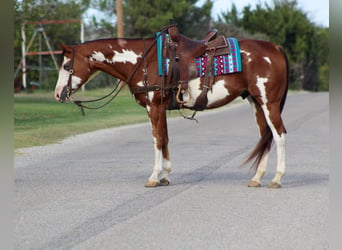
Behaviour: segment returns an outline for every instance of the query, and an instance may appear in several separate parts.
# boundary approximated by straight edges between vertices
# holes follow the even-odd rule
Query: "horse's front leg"
[[[167,186],[170,182],[169,178],[169,174],[171,171],[171,163],[168,148],[168,135],[167,126],[166,113],[165,108],[160,105],[149,107],[147,109],[150,119],[152,127],[152,131],[153,141],[155,153],[154,166],[153,171],[148,181],[145,185],[145,187]]]

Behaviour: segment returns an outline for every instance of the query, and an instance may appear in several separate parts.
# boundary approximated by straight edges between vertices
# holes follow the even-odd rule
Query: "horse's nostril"
[[[65,85],[62,91],[60,96],[60,100],[65,101],[67,97],[67,88]]]

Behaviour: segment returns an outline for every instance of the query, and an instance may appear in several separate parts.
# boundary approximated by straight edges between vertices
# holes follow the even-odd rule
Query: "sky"
[[[329,27],[329,0],[297,0],[298,7],[305,13],[306,13],[309,20],[318,25],[324,27]],[[213,0],[214,4],[212,10],[212,17],[216,20],[218,13],[225,12],[231,8],[233,2],[236,6],[238,11],[240,11],[246,6],[250,4],[252,8],[259,3],[266,3],[272,6],[273,0]],[[199,7],[207,0],[199,0],[198,2]]]
[[[308,18],[314,23],[320,26],[325,27],[329,27],[329,0],[297,0],[298,6],[304,13],[306,13]],[[258,3],[268,3],[271,7],[274,0],[212,0],[214,3],[212,10],[212,15],[213,19],[217,19],[217,17],[221,12],[225,12],[231,8],[232,3],[234,3],[239,11],[240,11],[246,6],[250,4],[252,8]],[[100,15],[102,14],[94,9],[89,9],[86,14],[84,18],[88,21],[90,20],[92,15]],[[206,0],[199,0],[196,4],[201,7]],[[112,21],[115,23],[115,20]]]

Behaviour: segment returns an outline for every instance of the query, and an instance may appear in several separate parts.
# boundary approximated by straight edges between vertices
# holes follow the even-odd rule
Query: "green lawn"
[[[36,90],[32,93],[25,93],[15,94],[14,99],[14,147],[16,148],[39,146],[58,142],[65,138],[73,135],[111,127],[140,123],[149,121],[145,109],[137,104],[127,88],[125,87],[114,100],[106,106],[100,109],[94,110],[89,110],[85,109],[85,116],[82,115],[78,107],[70,102],[62,103],[55,101],[53,92],[47,92]],[[99,89],[95,90],[87,90],[83,93],[80,91],[74,96],[80,99],[94,99],[104,96],[109,93],[112,89]],[[176,109],[167,113],[169,117],[181,116]],[[192,110],[183,111],[187,116],[192,115]],[[233,102],[240,102],[242,101],[239,99]],[[98,106],[102,102],[94,104]],[[88,106],[95,106],[92,103]]]
[[[53,92],[46,92],[36,91],[33,93],[26,93],[16,94],[14,98],[14,144],[15,148],[43,145],[57,142],[69,136],[99,129],[149,121],[145,109],[138,105],[125,87],[113,101],[103,108],[96,110],[85,110],[86,115],[84,117],[77,106],[71,103],[60,103],[56,102],[53,96]],[[110,92],[110,89],[99,89],[76,94],[84,99],[89,99],[101,97]]]

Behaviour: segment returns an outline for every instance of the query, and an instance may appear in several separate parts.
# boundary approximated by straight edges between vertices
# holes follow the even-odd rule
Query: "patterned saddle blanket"
[[[242,67],[240,50],[238,40],[235,38],[230,37],[226,39],[228,44],[230,53],[222,55],[215,56],[214,59],[213,71],[215,76],[218,75],[222,75],[234,73],[242,71]],[[162,48],[164,36],[160,36],[157,43],[158,59],[158,72],[160,76],[167,76],[169,72],[169,62],[170,62],[169,58],[163,58],[162,53]],[[206,73],[207,65],[207,56],[203,55],[194,59],[196,64],[197,70],[197,77],[204,77]]]
[[[214,59],[213,71],[215,76],[218,75],[223,75],[242,71],[241,57],[239,45],[237,39],[233,38],[226,38],[230,49],[230,54],[215,56]],[[198,76],[200,77],[204,77],[206,73],[207,63],[207,57],[205,56],[200,56],[202,57],[195,58],[195,60],[197,68]]]

